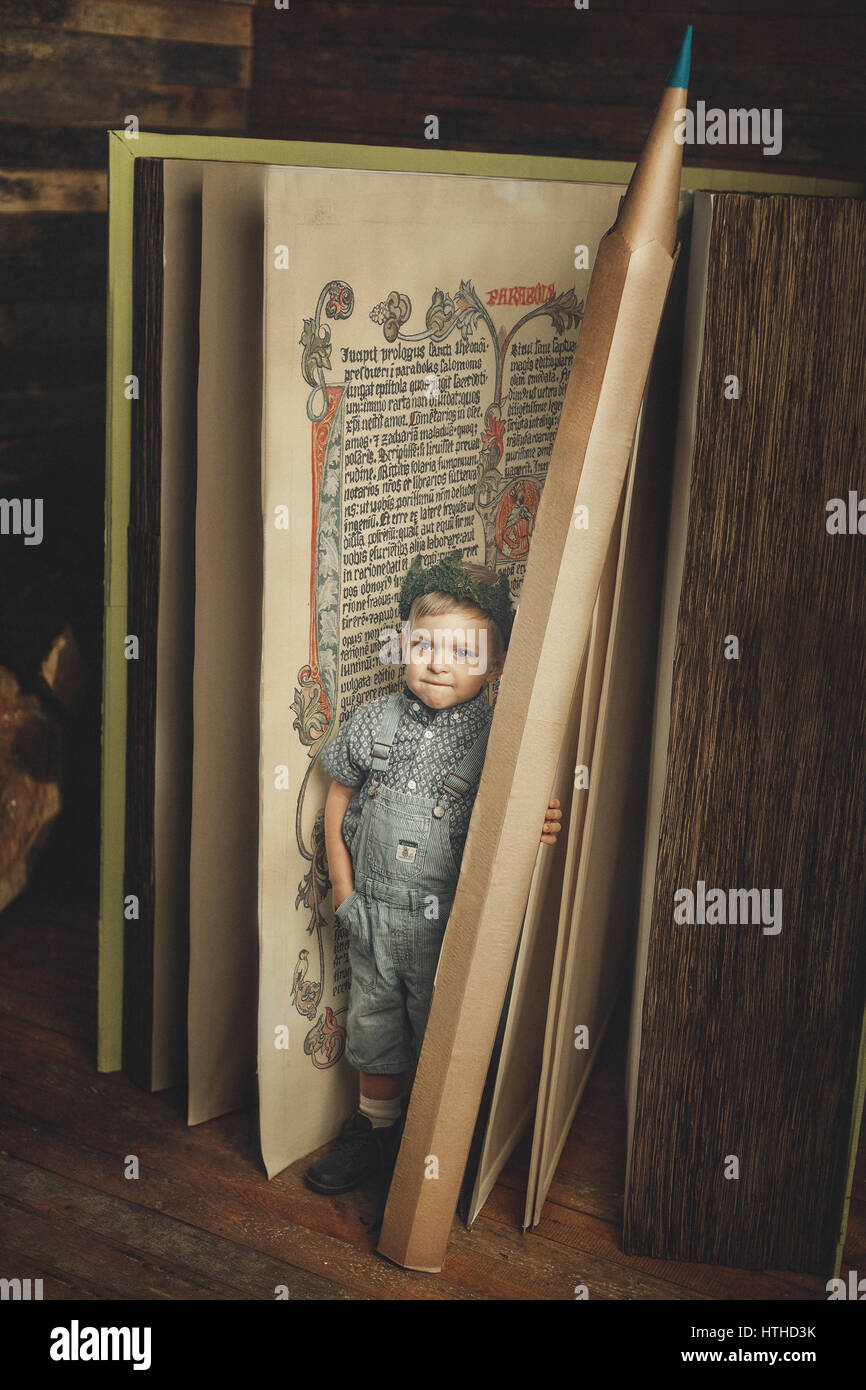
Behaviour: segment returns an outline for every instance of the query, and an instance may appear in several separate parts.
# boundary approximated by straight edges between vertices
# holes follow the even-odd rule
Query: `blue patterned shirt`
[[[401,694],[402,707],[388,767],[382,783],[402,792],[436,799],[443,776],[454,770],[493,717],[493,709],[486,700],[484,688],[471,699],[438,711],[428,707],[404,684]],[[372,769],[371,747],[383,719],[388,695],[360,703],[322,750],[318,758],[327,775],[345,785],[360,788],[349,802],[343,821],[343,838],[350,852],[359,825],[364,801],[363,785]],[[448,813],[450,841],[456,864],[460,865],[477,787],[451,804]]]

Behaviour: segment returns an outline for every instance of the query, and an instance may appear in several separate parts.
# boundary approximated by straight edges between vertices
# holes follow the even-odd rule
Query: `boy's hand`
[[[540,839],[542,843],[552,845],[557,844],[557,839],[561,826],[562,814],[559,801],[554,798],[550,798]]]
[[[332,885],[332,905],[334,912],[342,903],[354,890],[354,884],[347,884],[341,883],[336,885]]]

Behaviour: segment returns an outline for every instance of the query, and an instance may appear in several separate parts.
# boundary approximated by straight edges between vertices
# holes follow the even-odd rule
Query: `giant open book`
[[[190,1125],[257,1103],[264,1168],[270,1178],[333,1138],[357,1101],[357,1078],[344,1057],[350,977],[346,934],[333,915],[322,825],[327,782],[318,755],[357,701],[401,688],[401,667],[379,659],[409,561],[454,550],[506,572],[518,603],[528,563],[558,566],[531,546],[597,246],[616,216],[629,168],[568,161],[143,135],[134,143],[110,133],[111,253],[99,1063],[155,1091],[186,1082]],[[558,847],[539,846],[518,943],[504,944],[502,992],[460,1006],[499,1011],[496,1046],[466,1053],[467,1076],[486,1077],[460,1208],[471,1225],[519,1138],[533,1134],[523,1224],[536,1224],[618,993],[633,990],[626,1247],[637,1253],[832,1273],[844,1227],[863,1094],[862,1037],[866,983],[862,850],[864,546],[848,491],[865,495],[857,357],[866,347],[861,283],[866,234],[862,205],[835,188],[767,179],[689,171],[680,206],[680,250],[577,676],[555,692],[566,713],[551,787],[566,811]],[[709,888],[783,890],[782,930],[710,919],[675,921],[675,892]],[[461,877],[478,873],[495,776],[474,810]],[[828,532],[824,504],[843,496],[856,534]],[[823,249],[798,287],[789,257],[818,237]],[[450,1036],[432,1017],[424,1047],[446,1056]],[[464,1123],[453,1151],[470,1148]]]

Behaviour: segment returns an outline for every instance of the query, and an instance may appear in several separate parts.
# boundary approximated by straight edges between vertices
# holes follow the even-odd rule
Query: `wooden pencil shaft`
[[[587,642],[598,585],[615,520],[642,395],[673,266],[673,258],[655,241],[633,253],[617,230],[611,232],[600,247],[537,522],[509,659],[499,698],[465,855],[487,870],[460,879],[440,960],[436,989],[378,1249],[402,1265],[427,1271],[441,1268],[502,999],[520,927],[523,906],[537,847],[525,828],[542,816],[560,747],[568,705]],[[425,1167],[431,1155],[438,1159],[438,1179],[424,1180]],[[576,508],[587,508],[589,529],[575,528]],[[502,770],[514,768],[509,787]]]

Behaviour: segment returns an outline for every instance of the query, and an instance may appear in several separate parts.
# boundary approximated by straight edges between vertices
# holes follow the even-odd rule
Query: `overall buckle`
[[[385,763],[385,768],[381,771],[373,770],[371,774],[371,781],[368,787],[368,796],[373,797],[377,795],[382,778],[382,774],[387,768],[393,746],[374,739],[371,745],[371,755],[374,765],[377,761]]]
[[[432,815],[437,819],[441,819],[449,808],[441,805],[441,799],[444,792],[452,793],[456,799],[462,798],[471,788],[471,782],[450,771],[445,776],[437,789],[437,802],[432,811]]]

